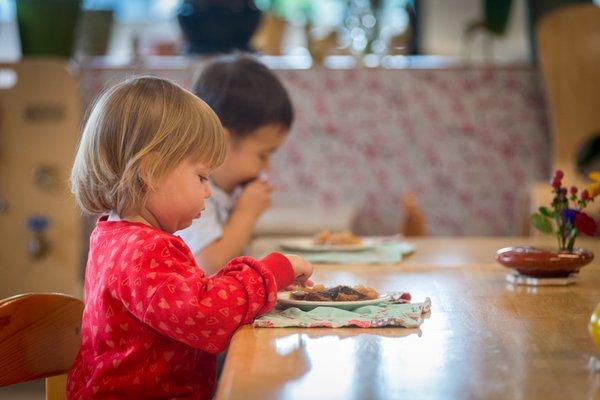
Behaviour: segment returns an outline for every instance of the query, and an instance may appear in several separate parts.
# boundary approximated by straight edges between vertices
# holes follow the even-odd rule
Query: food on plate
[[[362,285],[356,285],[352,287],[345,285],[339,285],[334,287],[328,288],[321,284],[319,284],[312,287],[303,287],[290,293],[290,298],[295,300],[312,301],[351,301],[370,300],[379,298],[380,294],[375,290],[369,287]]]
[[[314,235],[314,243],[320,245],[358,245],[362,244],[361,238],[355,235],[351,232],[347,230],[341,231],[337,231],[323,230]]]

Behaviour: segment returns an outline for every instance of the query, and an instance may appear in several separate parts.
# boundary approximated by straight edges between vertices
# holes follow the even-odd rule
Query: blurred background
[[[233,0],[196,1],[172,0],[106,0],[68,1],[52,0],[47,2],[81,8],[79,35],[73,54],[77,58],[87,55],[107,55],[124,59],[140,55],[167,55],[217,52],[233,47],[251,49],[274,55],[305,56],[310,55],[320,59],[328,55],[423,55],[457,59],[468,57],[475,60],[528,62],[534,59],[532,27],[540,16],[554,8],[565,4],[583,2],[568,0],[526,0],[502,1],[465,0],[449,1],[419,0]],[[0,56],[6,60],[17,60],[22,54],[20,44],[15,0],[0,0],[1,31]],[[255,35],[260,23],[262,30]],[[228,33],[215,31],[215,27]],[[371,56],[370,63],[376,63]]]

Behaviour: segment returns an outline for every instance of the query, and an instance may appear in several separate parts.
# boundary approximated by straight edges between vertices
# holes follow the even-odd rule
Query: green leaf
[[[535,213],[531,215],[530,219],[533,226],[540,231],[546,233],[552,233],[553,231],[552,224],[550,220],[546,217],[538,213]]]
[[[571,228],[568,238],[569,242],[570,240],[574,240],[577,236],[579,232],[576,228],[573,228],[572,230]]]
[[[554,213],[547,208],[548,207],[540,207],[539,209],[539,213],[546,217],[552,218],[554,217]]]
[[[573,251],[574,243],[577,236],[579,232],[578,231],[576,228],[572,228],[570,231],[569,236],[568,234],[567,249],[569,251]]]

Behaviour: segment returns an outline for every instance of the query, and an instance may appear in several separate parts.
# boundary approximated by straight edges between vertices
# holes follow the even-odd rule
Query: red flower
[[[560,188],[562,183],[563,182],[561,182],[564,175],[562,171],[560,170],[556,170],[555,173],[551,182],[551,186],[556,189]]]
[[[581,199],[585,201],[589,199],[589,191],[588,193],[587,189],[584,189],[581,193]]]
[[[590,236],[594,236],[597,229],[596,221],[584,213],[578,212],[575,216],[574,220],[574,224],[578,231],[586,235]]]
[[[573,186],[572,186],[570,190],[570,192],[572,195],[576,195],[578,191],[577,187]]]
[[[560,188],[562,183],[560,179],[554,178],[551,183],[551,186],[556,189]]]

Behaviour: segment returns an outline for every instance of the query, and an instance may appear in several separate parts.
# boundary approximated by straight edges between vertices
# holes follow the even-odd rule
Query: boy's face
[[[226,158],[224,162],[215,172],[213,176],[217,182],[231,187],[246,183],[258,178],[260,173],[269,169],[272,154],[278,149],[285,139],[287,135],[287,130],[283,127],[279,125],[268,125],[259,128],[243,137],[244,138],[237,138],[230,133],[228,143],[228,150]]]

